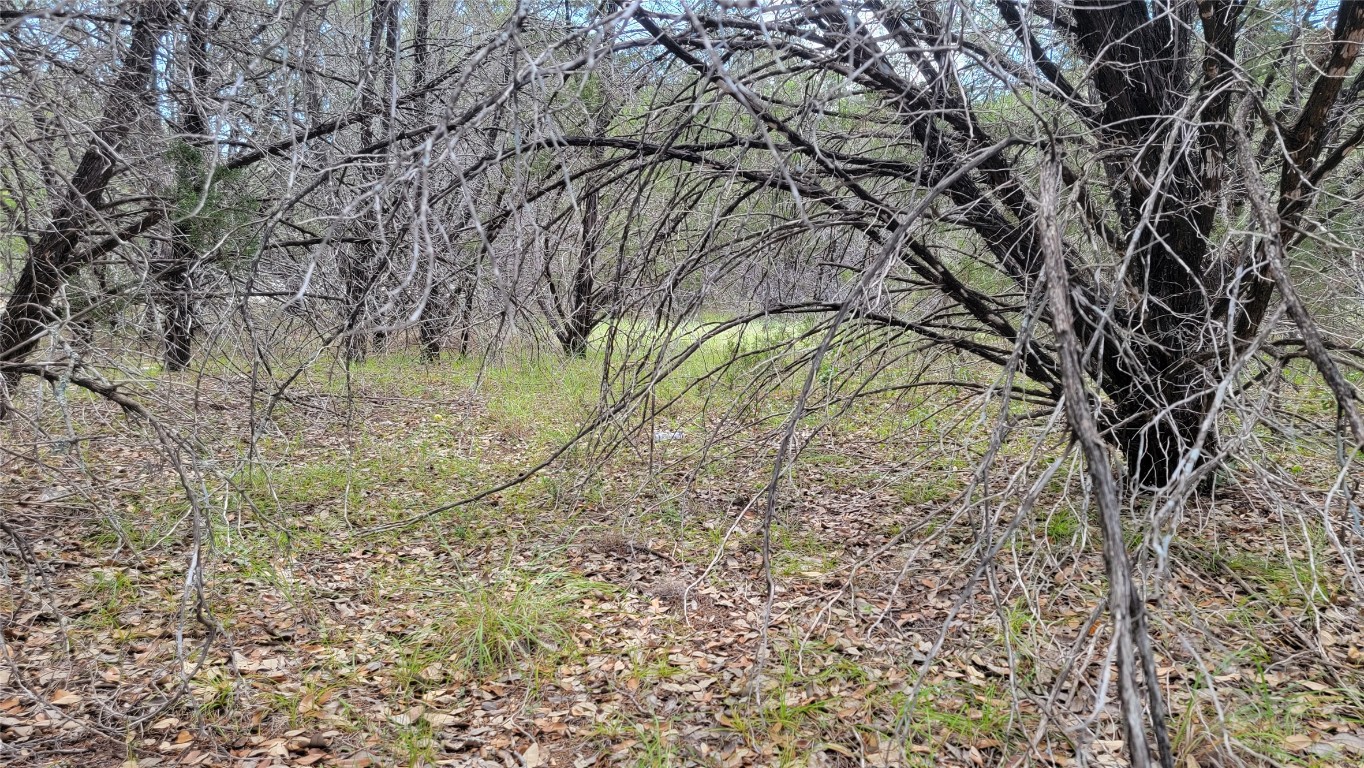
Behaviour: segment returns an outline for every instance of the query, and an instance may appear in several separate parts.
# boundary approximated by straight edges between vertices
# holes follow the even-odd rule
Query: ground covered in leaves
[[[994,455],[990,473],[974,472],[990,443],[992,422],[945,392],[923,400],[873,399],[808,432],[802,459],[784,478],[769,532],[764,530],[764,491],[788,399],[759,397],[725,411],[713,398],[743,388],[721,379],[665,418],[616,428],[612,453],[593,440],[528,480],[465,506],[424,514],[515,476],[574,435],[599,396],[590,362],[525,361],[489,368],[466,362],[430,368],[399,357],[369,362],[349,378],[320,374],[297,382],[267,414],[240,374],[151,378],[138,392],[177,436],[178,470],[150,426],[78,393],[42,404],[39,422],[6,424],[9,444],[32,446],[4,457],[4,665],[0,667],[0,761],[8,765],[526,766],[1124,765],[1112,699],[1100,547],[1078,466],[1061,439],[1014,441]],[[1358,594],[1309,492],[1296,510],[1237,486],[1184,510],[1173,545],[1157,557],[1133,523],[1132,549],[1146,566],[1152,621],[1180,765],[1357,765],[1364,761],[1364,631]],[[1060,468],[1033,502],[1026,492],[1056,456]],[[1304,453],[1303,476],[1332,469]]]

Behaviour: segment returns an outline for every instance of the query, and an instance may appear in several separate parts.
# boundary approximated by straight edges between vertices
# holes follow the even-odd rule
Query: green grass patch
[[[438,619],[410,636],[398,655],[397,675],[399,682],[410,687],[439,684],[442,669],[458,670],[480,676],[495,675],[510,669],[534,672],[539,662],[548,662],[577,650],[572,631],[578,620],[578,603],[587,596],[614,588],[564,573],[530,574],[511,572],[486,583],[473,585],[449,603],[428,606],[425,610]]]

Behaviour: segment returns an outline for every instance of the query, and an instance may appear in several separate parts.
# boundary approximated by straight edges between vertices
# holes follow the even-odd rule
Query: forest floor
[[[335,377],[301,378],[260,428],[254,460],[242,461],[252,422],[247,386],[233,374],[154,378],[144,396],[194,406],[166,422],[207,448],[179,453],[190,488],[216,505],[191,511],[179,475],[142,423],[74,394],[48,425],[38,454],[5,458],[3,521],[25,545],[6,540],[0,680],[0,763],[74,766],[546,766],[1125,765],[1109,680],[1102,553],[1072,455],[1031,505],[1022,499],[1065,442],[1000,450],[990,475],[972,483],[991,423],[947,394],[854,407],[812,437],[798,464],[783,477],[768,542],[762,525],[778,425],[791,400],[759,397],[731,413],[729,435],[699,405],[741,385],[720,380],[607,452],[593,441],[519,485],[451,510],[421,514],[516,476],[572,436],[599,396],[592,363],[516,361],[485,369],[469,362],[427,367],[397,355],[361,365],[345,386]],[[1181,768],[1230,764],[1360,765],[1364,760],[1364,624],[1359,598],[1321,520],[1319,496],[1303,494],[1300,511],[1235,488],[1184,509],[1170,557],[1147,582],[1161,685],[1171,709],[1172,738]],[[1302,473],[1330,476],[1330,464],[1307,456]],[[32,423],[5,426],[32,441]]]

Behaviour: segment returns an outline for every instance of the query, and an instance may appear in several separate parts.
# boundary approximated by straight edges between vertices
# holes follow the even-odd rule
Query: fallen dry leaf
[[[1302,751],[1311,747],[1314,742],[1312,738],[1303,734],[1293,734],[1284,738],[1284,743],[1287,748],[1293,751]]]
[[[84,700],[80,695],[63,689],[58,689],[53,696],[51,703],[58,706],[72,706],[80,703]]]

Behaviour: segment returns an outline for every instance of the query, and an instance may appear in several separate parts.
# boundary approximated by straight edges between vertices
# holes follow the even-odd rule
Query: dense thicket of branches
[[[403,0],[309,2],[79,0],[2,12],[4,282],[8,295],[0,324],[7,399],[20,397],[22,373],[53,364],[117,367],[121,348],[156,328],[168,371],[219,355],[254,358],[271,372],[302,349],[336,348],[350,362],[413,333],[425,360],[542,337],[575,356],[601,337],[607,352],[668,370],[687,323],[721,313],[817,316],[812,369],[832,343],[868,332],[882,343],[957,350],[999,370],[1002,393],[1065,407],[1110,515],[1128,489],[1177,500],[1198,489],[1254,429],[1262,414],[1260,388],[1292,360],[1306,358],[1337,398],[1341,439],[1354,445],[1364,434],[1348,369],[1356,358],[1361,169],[1364,4],[1245,0],[909,2],[506,4]],[[614,343],[626,319],[658,331],[648,348]],[[1115,476],[1097,440],[1121,452],[1126,470]],[[1110,577],[1125,582],[1125,555],[1115,546]],[[1114,618],[1140,625],[1140,595],[1132,592],[1128,614]],[[1169,759],[1155,695],[1156,746]],[[1145,745],[1138,721],[1129,718],[1129,744]],[[1136,670],[1126,669],[1123,696],[1135,697]]]

